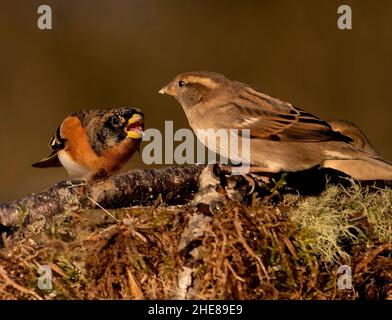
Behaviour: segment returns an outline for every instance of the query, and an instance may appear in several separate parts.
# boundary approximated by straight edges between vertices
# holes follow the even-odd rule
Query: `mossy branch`
[[[162,169],[135,169],[123,174],[113,176],[106,179],[89,181],[79,180],[62,181],[42,192],[30,194],[19,200],[0,204],[0,226],[15,227],[28,224],[44,217],[46,218],[67,211],[75,211],[95,208],[99,206],[109,209],[122,208],[137,205],[151,205],[160,195],[165,203],[172,204],[181,204],[190,199],[197,189],[198,178],[204,167],[203,165],[190,165],[186,166],[167,167]]]
[[[137,169],[131,170],[126,173],[113,176],[106,179],[88,181],[82,180],[68,180],[60,182],[42,192],[30,194],[21,199],[0,204],[0,227],[19,227],[27,225],[35,221],[47,218],[68,211],[80,211],[88,209],[99,208],[113,209],[124,208],[137,205],[148,206],[161,197],[162,201],[170,205],[175,204],[183,204],[190,200],[198,190],[198,183],[199,177],[206,165],[187,165],[185,166],[175,166],[158,169]],[[280,188],[280,192],[285,193],[293,189],[297,190],[302,194],[318,194],[324,190],[326,185],[326,173],[330,182],[351,185],[351,180],[343,179],[333,171],[320,170],[315,168],[306,171],[285,175],[285,188]],[[378,181],[383,186],[391,184]],[[373,186],[376,182],[369,182]],[[276,192],[272,188],[272,195]],[[279,176],[275,177],[280,181]]]

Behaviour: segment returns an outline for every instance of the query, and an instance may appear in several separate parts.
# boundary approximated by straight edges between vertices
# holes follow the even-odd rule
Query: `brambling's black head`
[[[119,143],[126,139],[131,141],[140,142],[143,134],[144,124],[144,114],[140,109],[128,107],[124,107],[116,109],[83,111],[76,114],[85,128],[91,144],[95,152],[99,154],[108,149],[114,147]]]
[[[231,81],[222,75],[221,74],[208,71],[199,71],[197,72],[188,72],[180,74],[173,80],[159,91],[158,93],[172,95],[177,99],[184,108],[189,108],[202,101],[204,102],[208,99],[220,95],[227,94],[231,86],[229,85]]]

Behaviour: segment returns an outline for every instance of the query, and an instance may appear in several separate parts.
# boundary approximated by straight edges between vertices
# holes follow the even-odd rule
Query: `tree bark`
[[[187,165],[185,166],[175,166],[158,169],[135,169],[123,174],[116,175],[105,179],[88,181],[82,180],[67,180],[58,183],[44,191],[28,195],[22,199],[4,203],[0,203],[0,232],[3,227],[15,227],[27,225],[35,221],[47,218],[68,211],[80,211],[100,207],[111,209],[124,208],[137,205],[146,206],[152,205],[160,195],[163,202],[170,205],[183,204],[190,200],[198,190],[198,183],[199,177],[206,165]],[[290,188],[299,191],[302,195],[313,194],[318,194],[326,188],[326,173],[329,177],[329,183],[337,183],[350,186],[352,181],[343,178],[334,171],[322,170],[316,168],[300,172],[288,174],[285,179],[288,189],[280,192],[290,192]],[[380,181],[376,182],[370,181],[361,184],[379,187],[391,186],[391,182]]]
[[[22,199],[0,204],[0,225],[8,227],[14,227],[26,225],[43,218],[47,218],[66,211],[75,211],[95,208],[100,206],[109,209],[122,208],[137,205],[149,206],[160,196],[166,204],[182,204],[189,200],[197,190],[198,178],[205,165],[190,165],[185,166],[168,167],[160,169],[136,169],[123,174],[113,176],[106,179],[89,181],[79,180],[69,180],[60,182],[44,191],[28,195]]]

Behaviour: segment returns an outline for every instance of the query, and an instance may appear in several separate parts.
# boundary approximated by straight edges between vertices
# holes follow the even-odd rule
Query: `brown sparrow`
[[[160,90],[160,93],[174,96],[182,106],[191,127],[196,132],[200,130],[239,129],[250,129],[250,160],[251,172],[270,173],[303,171],[317,166],[335,169],[361,180],[392,180],[392,164],[376,155],[363,150],[356,145],[350,135],[335,130],[325,121],[289,103],[267,95],[252,87],[243,83],[229,79],[220,74],[206,71],[200,72],[189,72],[181,74]],[[221,148],[220,144],[211,144],[204,139],[206,146],[221,155],[229,154],[225,146]]]

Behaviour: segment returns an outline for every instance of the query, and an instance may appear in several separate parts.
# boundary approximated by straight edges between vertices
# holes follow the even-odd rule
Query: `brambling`
[[[323,167],[335,169],[360,180],[392,180],[392,164],[356,146],[350,136],[335,130],[325,121],[287,102],[271,97],[248,85],[237,81],[231,80],[220,74],[206,71],[182,73],[159,91],[162,94],[173,95],[182,106],[191,127],[197,135],[198,130],[238,129],[241,137],[241,129],[249,129],[250,133],[249,141],[250,149],[250,172],[266,173],[291,172],[301,171],[315,167]],[[221,155],[228,156],[227,145],[213,145],[204,140],[204,145]],[[241,139],[237,142],[240,147]]]
[[[124,107],[123,108],[104,110],[90,110],[77,112],[67,117],[57,129],[50,142],[51,154],[38,162],[31,165],[38,168],[57,167],[63,166],[72,178],[82,178],[89,180],[101,177],[110,176],[116,172],[126,163],[139,148],[142,137],[144,125],[144,116],[142,111],[136,108]]]

